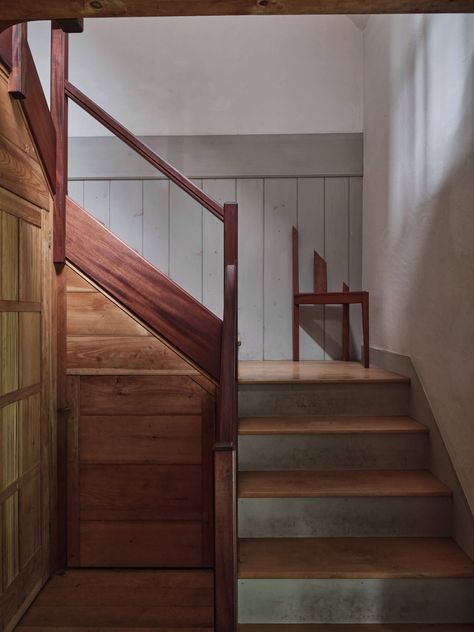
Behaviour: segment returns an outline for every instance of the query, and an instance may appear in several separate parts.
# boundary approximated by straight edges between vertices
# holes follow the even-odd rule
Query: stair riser
[[[324,469],[424,469],[428,467],[428,436],[424,434],[391,434],[383,435],[361,434],[350,435],[244,435],[239,438],[239,470],[269,470]]]
[[[239,623],[403,623],[407,622],[424,623],[466,623],[474,621],[474,579],[426,579],[351,579],[289,580],[283,579],[239,580]]]
[[[347,384],[271,385],[240,385],[239,390],[239,416],[244,417],[260,416],[351,415],[408,415],[409,385],[396,383],[386,384]]]
[[[239,499],[238,515],[239,527],[239,537],[245,538],[260,537],[430,537],[443,537],[451,535],[451,498],[436,497],[428,498],[385,498],[312,498]]]

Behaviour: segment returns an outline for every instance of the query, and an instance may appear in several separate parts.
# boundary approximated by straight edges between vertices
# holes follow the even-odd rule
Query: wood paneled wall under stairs
[[[212,511],[213,498],[212,453],[214,438],[215,385],[169,347],[79,274],[69,267],[67,271],[67,343],[69,407],[68,440],[68,565],[81,567],[154,567],[209,568],[213,566]]]
[[[52,267],[49,248],[51,211],[51,195],[20,107],[8,94],[8,78],[0,66],[0,630],[12,630],[25,609],[48,578],[50,570],[50,503],[54,488],[51,465],[55,426],[54,376],[52,370]]]

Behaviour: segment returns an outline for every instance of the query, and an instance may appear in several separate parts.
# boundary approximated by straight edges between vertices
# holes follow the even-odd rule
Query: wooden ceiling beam
[[[42,0],[2,0],[0,7],[0,20],[11,21],[55,19],[57,20],[94,17],[171,16],[273,14],[348,14],[395,13],[444,13],[474,12],[474,0],[218,0],[141,0]]]

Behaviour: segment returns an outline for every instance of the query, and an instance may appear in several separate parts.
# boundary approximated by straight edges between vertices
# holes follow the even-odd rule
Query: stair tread
[[[451,491],[428,471],[420,470],[305,470],[288,471],[248,471],[238,472],[238,492],[240,498],[276,498],[335,497],[365,497],[369,496],[380,497],[391,496],[398,497],[451,496]]]
[[[301,434],[384,434],[407,433],[427,433],[428,429],[423,425],[410,417],[396,416],[391,417],[383,416],[352,416],[348,417],[338,416],[311,416],[307,417],[258,417],[240,418],[239,423],[239,435],[277,435],[282,434],[286,435]]]
[[[239,376],[238,380],[240,384],[289,384],[298,383],[302,384],[333,383],[408,383],[410,378],[376,367],[364,368],[359,362],[329,361],[240,361],[238,369]]]
[[[239,624],[238,628],[238,632],[474,632],[474,624],[389,624],[384,624]]]
[[[239,578],[246,579],[282,578],[293,579],[364,578],[474,578],[474,563],[450,538],[256,538],[239,540]]]

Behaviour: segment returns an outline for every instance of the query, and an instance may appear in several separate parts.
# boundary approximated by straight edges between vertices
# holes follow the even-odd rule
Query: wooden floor
[[[448,538],[268,538],[257,538],[253,539],[240,539],[239,544],[239,579],[279,579],[374,578],[449,578],[474,577],[474,564],[458,546]]]
[[[211,571],[135,571],[69,570],[64,575],[55,575],[41,592],[17,628],[15,632],[119,632],[213,632],[213,576]]]
[[[359,362],[325,361],[303,361],[299,362],[285,361],[241,361],[239,365],[239,384],[256,384],[277,383],[281,384],[304,383],[371,383],[408,382],[409,378],[376,367],[364,368]]]

